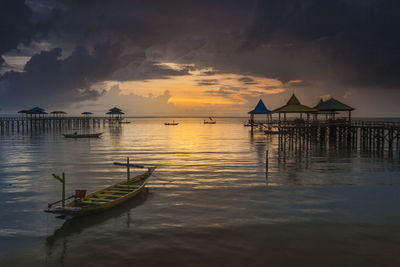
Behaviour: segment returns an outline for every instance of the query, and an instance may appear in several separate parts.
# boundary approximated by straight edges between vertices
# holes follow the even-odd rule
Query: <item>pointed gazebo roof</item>
[[[28,114],[35,114],[44,115],[48,113],[44,111],[46,110],[44,109],[39,107],[35,107],[31,109],[26,112]]]
[[[320,100],[319,104],[315,107],[319,111],[352,111],[355,109],[333,98],[330,99],[326,101],[324,101]]]
[[[121,112],[122,110],[116,107],[113,108],[108,111],[115,112]]]
[[[323,99],[321,98],[316,106],[314,106],[315,109],[319,109],[317,107],[323,103],[324,103]]]
[[[116,107],[113,108],[108,111],[110,112],[105,113],[109,115],[114,115],[116,114],[121,115],[126,113],[122,112],[122,110]]]
[[[271,111],[267,109],[265,105],[261,99],[260,99],[258,103],[254,109],[251,111],[247,113],[251,114],[271,114]]]
[[[273,113],[279,113],[277,112],[288,113],[306,113],[315,112],[318,110],[317,109],[302,105],[295,95],[293,94],[285,106],[283,106],[274,110]]]

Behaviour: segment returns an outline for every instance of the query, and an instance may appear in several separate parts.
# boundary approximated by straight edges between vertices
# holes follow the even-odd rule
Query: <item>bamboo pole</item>
[[[268,177],[268,166],[269,164],[268,153],[269,155],[268,150],[266,150],[265,159],[266,174],[266,177]]]
[[[129,157],[127,157],[127,173],[128,187],[130,186],[130,172],[129,161]]]
[[[53,174],[52,174],[55,179],[56,179],[62,183],[62,207],[64,207],[65,203],[65,173],[63,172],[62,174],[62,178],[60,178],[60,176]]]

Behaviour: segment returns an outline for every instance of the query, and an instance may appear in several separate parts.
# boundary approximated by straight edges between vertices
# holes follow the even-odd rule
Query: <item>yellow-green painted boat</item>
[[[63,202],[62,206],[52,207],[53,204],[61,202],[61,200],[49,205],[45,212],[70,216],[76,217],[88,215],[104,211],[114,207],[134,197],[145,189],[145,187],[147,180],[152,174],[157,167],[148,167],[146,172],[130,179],[129,174],[129,167],[143,168],[143,166],[133,164],[129,164],[129,159],[127,164],[123,163],[114,163],[115,165],[126,166],[128,170],[128,178],[122,182],[113,185],[101,190],[95,192],[81,198],[72,195],[73,200],[67,203]],[[65,181],[64,174],[63,177],[60,181],[64,179],[63,186],[64,188]],[[63,189],[63,196],[65,194]],[[54,175],[58,180],[58,178]]]

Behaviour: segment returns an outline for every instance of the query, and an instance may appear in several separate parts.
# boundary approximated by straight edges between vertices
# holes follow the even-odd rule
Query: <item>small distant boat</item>
[[[101,137],[99,136],[103,134],[103,132],[99,133],[85,134],[79,134],[75,132],[76,133],[70,134],[64,134],[62,135],[66,138],[96,138]]]
[[[128,124],[132,122],[129,121],[119,121],[120,124]]]
[[[204,119],[204,124],[216,124],[216,121],[213,120],[212,117],[209,117],[209,121],[205,120]]]
[[[48,204],[48,208],[43,211],[48,213],[59,214],[63,216],[70,216],[75,217],[88,215],[104,211],[114,207],[132,198],[137,195],[145,189],[146,181],[152,174],[157,167],[148,167],[145,173],[138,175],[133,178],[130,178],[130,168],[145,168],[143,165],[129,164],[129,157],[127,163],[114,163],[114,165],[123,166],[127,167],[127,178],[126,180],[90,194],[86,196],[86,190],[76,190],[76,194],[66,199],[65,196],[65,176],[63,173],[62,178],[54,174],[52,175],[63,184],[63,193],[62,200]],[[62,203],[62,205],[54,207],[52,206],[58,203]],[[65,200],[74,199],[66,204]]]
[[[179,123],[173,121],[171,124],[171,122],[167,122],[163,124],[165,125],[178,125]]]
[[[246,123],[242,124],[246,127],[248,127],[252,125],[249,123]]]

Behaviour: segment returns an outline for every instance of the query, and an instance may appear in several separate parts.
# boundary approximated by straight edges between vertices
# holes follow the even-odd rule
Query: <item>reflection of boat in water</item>
[[[99,136],[103,134],[101,131],[101,133],[85,134],[79,134],[76,132],[72,134],[64,134],[62,135],[66,138],[96,138],[101,137]]]
[[[171,122],[167,122],[163,124],[165,125],[178,125],[179,123],[173,121],[171,124]]]
[[[113,163],[116,165],[127,167],[127,178],[126,180],[85,196],[87,190],[77,190],[76,195],[71,196],[66,200],[74,198],[73,200],[65,204],[65,177],[63,173],[62,177],[53,174],[53,176],[63,184],[63,193],[62,200],[49,204],[45,212],[71,216],[82,216],[91,214],[101,212],[114,207],[132,198],[145,189],[145,185],[147,180],[152,174],[157,167],[148,167],[146,172],[130,179],[130,168],[145,168],[142,165],[130,164],[128,158],[127,163]],[[52,208],[52,206],[61,202],[63,205]]]
[[[216,124],[216,121],[213,120],[212,117],[209,117],[209,118],[208,122],[207,120],[204,120],[204,124]]]
[[[61,254],[66,254],[67,244],[70,238],[78,234],[82,234],[85,230],[95,226],[107,223],[110,219],[121,218],[118,220],[126,220],[126,227],[129,228],[131,224],[135,219],[131,217],[131,211],[135,208],[145,203],[146,199],[150,197],[152,193],[146,188],[142,192],[135,197],[112,209],[107,212],[95,214],[91,216],[75,217],[71,218],[63,222],[62,226],[54,230],[53,234],[47,237],[45,244],[48,249],[49,256],[55,253],[58,247],[59,250],[61,244],[63,245]]]

